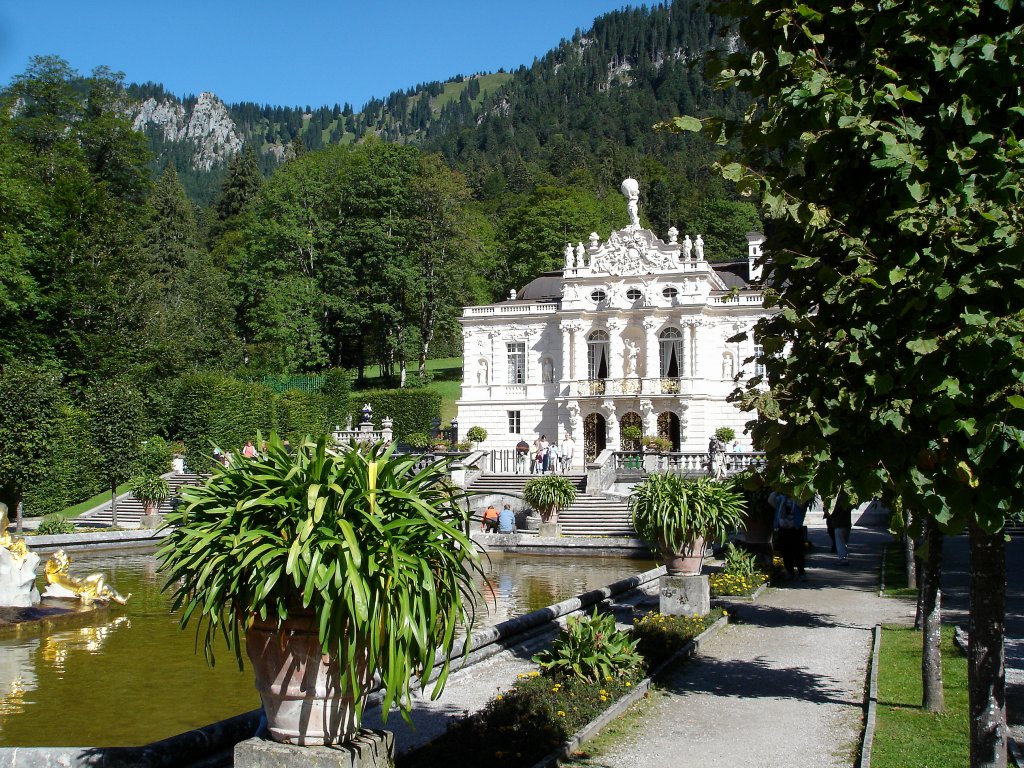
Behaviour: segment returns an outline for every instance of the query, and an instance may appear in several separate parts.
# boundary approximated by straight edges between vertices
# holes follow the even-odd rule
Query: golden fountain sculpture
[[[35,585],[35,571],[39,561],[39,556],[30,551],[23,538],[12,536],[8,530],[8,509],[6,504],[0,503],[0,606],[30,607],[39,603],[39,595]]]
[[[57,550],[46,563],[44,570],[48,586],[42,596],[47,597],[77,598],[85,605],[90,605],[96,602],[104,602],[113,601],[123,605],[130,599],[131,593],[123,597],[115,590],[106,584],[106,577],[99,572],[82,577],[71,576],[68,572],[70,557],[62,550]]]

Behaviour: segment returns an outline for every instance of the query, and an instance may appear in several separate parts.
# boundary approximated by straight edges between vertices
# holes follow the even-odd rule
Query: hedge
[[[379,428],[383,418],[389,417],[393,419],[393,428],[396,439],[405,441],[406,437],[418,433],[433,434],[433,421],[440,417],[442,398],[436,391],[424,389],[389,389],[387,390],[363,390],[352,394],[350,398],[350,410],[353,426],[357,425],[362,419],[362,409],[365,403],[371,404],[374,424]]]
[[[96,494],[105,488],[98,470],[99,457],[89,440],[89,419],[86,410],[69,406],[62,406],[56,428],[57,436],[46,459],[46,467],[40,480],[23,494],[24,516],[37,517],[57,512]]]

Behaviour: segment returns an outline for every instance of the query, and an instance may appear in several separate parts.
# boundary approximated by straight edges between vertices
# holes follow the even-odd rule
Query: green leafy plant
[[[682,648],[687,642],[701,633],[725,614],[721,609],[716,608],[704,616],[673,616],[651,611],[634,620],[632,632],[637,641],[637,648],[644,658],[648,670],[654,669]]]
[[[658,544],[664,552],[679,552],[687,542],[699,537],[712,542],[723,541],[729,532],[741,525],[744,506],[743,497],[730,486],[707,478],[688,479],[673,473],[652,473],[635,487],[630,497],[632,525],[640,537]]]
[[[760,572],[755,554],[739,548],[730,542],[725,549],[723,573],[739,577],[753,577]]]
[[[172,465],[172,445],[160,436],[152,436],[144,441],[136,466],[136,473],[140,475],[150,474],[155,475],[160,475],[171,471]]]
[[[416,432],[409,434],[404,441],[412,448],[416,450],[424,451],[431,447],[433,441],[429,434],[422,432]]]
[[[52,514],[46,516],[41,520],[37,529],[37,535],[57,535],[70,534],[75,532],[75,526],[72,521],[58,514]]]
[[[576,486],[567,478],[557,475],[551,475],[532,479],[526,483],[523,489],[523,498],[529,505],[539,513],[544,522],[557,522],[558,511],[571,505],[575,500],[577,493]]]
[[[133,478],[130,482],[130,493],[147,507],[156,508],[170,497],[170,488],[167,480],[157,474],[144,474]]]
[[[724,443],[729,443],[733,441],[736,435],[735,430],[729,427],[719,427],[714,433],[716,437]]]
[[[590,618],[571,616],[557,638],[548,649],[533,657],[533,661],[539,664],[546,675],[558,677],[573,677],[594,682],[617,678],[630,673],[642,665],[642,658],[636,650],[637,642],[628,631],[616,628],[614,613],[599,614],[596,608]]]
[[[461,530],[467,523],[458,502],[461,493],[445,482],[447,462],[439,461],[417,471],[417,456],[393,454],[393,447],[348,445],[333,451],[328,436],[298,444],[290,456],[277,434],[270,435],[266,459],[238,457],[231,467],[214,467],[213,476],[202,486],[185,489],[181,509],[167,516],[171,533],[158,553],[184,627],[195,617],[209,662],[214,663],[214,638],[221,634],[241,665],[242,632],[252,617],[282,621],[313,613],[323,652],[340,660],[342,688],[356,696],[356,715],[361,718],[362,706],[357,658],[379,677],[384,693],[384,712],[395,702],[407,717],[414,682],[425,691],[438,648],[446,658],[431,694],[436,697],[444,688],[456,642],[460,627],[469,638],[476,578],[483,578],[474,544]]]
[[[633,441],[640,440],[642,436],[642,428],[632,425],[624,427],[621,431],[621,435],[623,439]]]
[[[487,430],[478,426],[471,426],[466,433],[466,439],[472,443],[477,444],[484,442],[488,436]]]
[[[642,439],[642,444],[645,449],[652,452],[665,453],[671,450],[672,444],[669,438],[657,436],[647,436]]]

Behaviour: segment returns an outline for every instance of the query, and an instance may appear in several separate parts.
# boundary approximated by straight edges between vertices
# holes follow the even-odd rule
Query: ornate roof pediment
[[[666,243],[649,230],[631,227],[613,232],[605,243],[601,244],[591,255],[591,274],[606,274],[616,276],[640,275],[666,271],[676,271],[679,267],[679,246]]]

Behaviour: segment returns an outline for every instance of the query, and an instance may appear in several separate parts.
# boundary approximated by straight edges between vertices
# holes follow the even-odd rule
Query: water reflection
[[[91,614],[88,626],[55,627],[31,636],[0,638],[0,746],[93,746],[140,745],[259,707],[250,671],[239,672],[231,653],[220,643],[216,648],[218,663],[212,669],[206,665],[193,627],[181,632],[170,609],[170,595],[161,592],[162,580],[153,556],[136,554],[99,554],[74,558],[72,573],[105,572],[119,591],[134,593],[129,605],[104,607]],[[650,562],[617,558],[570,558],[493,555],[483,563],[488,582],[479,584],[486,605],[477,607],[477,626],[493,624],[542,607],[652,567]]]

